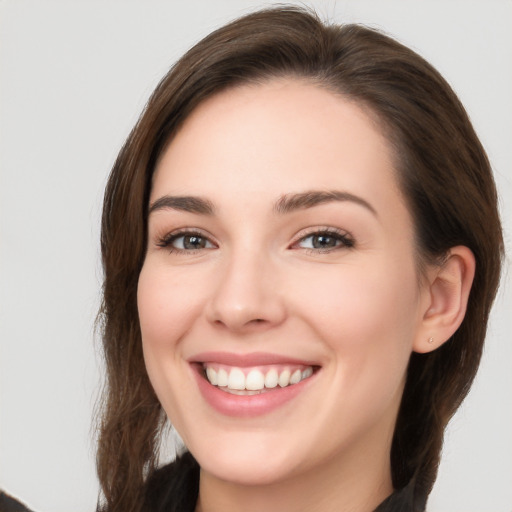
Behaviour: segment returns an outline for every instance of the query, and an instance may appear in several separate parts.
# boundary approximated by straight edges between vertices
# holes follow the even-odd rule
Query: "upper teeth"
[[[224,367],[218,364],[204,363],[207,378],[211,384],[231,390],[242,390],[256,391],[274,388],[278,386],[283,387],[295,384],[309,377],[313,374],[313,369],[311,366],[305,367],[279,367],[281,368],[270,367],[265,370],[257,368],[252,368]]]

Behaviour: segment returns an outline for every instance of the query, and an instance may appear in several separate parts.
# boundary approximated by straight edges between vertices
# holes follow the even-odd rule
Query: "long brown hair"
[[[137,282],[146,251],[148,198],[155,161],[176,130],[198,104],[217,92],[244,83],[257,83],[284,76],[302,78],[357,102],[377,118],[394,151],[397,174],[414,219],[419,263],[437,261],[454,245],[465,245],[474,252],[477,268],[465,319],[450,341],[430,354],[412,354],[392,446],[391,465],[394,488],[403,488],[414,476],[417,495],[427,497],[435,481],[445,427],[471,386],[480,361],[489,313],[498,286],[503,246],[495,186],[487,156],[458,98],[440,74],[416,53],[378,31],[356,25],[325,25],[309,10],[295,7],[281,7],[250,14],[210,34],[184,55],[159,84],[117,158],[105,192],[101,241],[104,275],[103,302],[100,314],[107,374],[103,398],[97,458],[97,466],[106,510],[126,512],[140,510],[144,483],[157,465],[159,442],[166,420],[145,371],[136,301]]]

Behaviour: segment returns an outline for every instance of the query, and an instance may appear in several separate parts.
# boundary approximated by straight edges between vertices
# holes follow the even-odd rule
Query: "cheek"
[[[189,279],[187,283],[180,282],[179,275],[159,266],[145,264],[139,277],[137,299],[142,338],[145,349],[160,350],[168,349],[173,345],[177,345],[180,339],[189,328],[201,303],[198,293],[199,288]]]
[[[414,329],[417,313],[418,293],[415,270],[408,261],[403,264],[387,265],[384,260],[380,265],[345,265],[335,269],[329,268],[316,273],[306,280],[302,280],[290,296],[298,298],[296,303],[305,312],[310,311],[309,319],[320,329],[337,337],[350,347],[353,343],[358,346],[384,340],[387,335],[396,334],[398,338],[406,337]],[[377,336],[367,336],[372,332]]]
[[[139,277],[137,298],[144,359],[147,372],[154,389],[168,415],[176,416],[177,396],[182,392],[182,388],[189,380],[184,372],[182,362],[183,356],[181,342],[191,328],[199,310],[201,309],[198,294],[199,287],[192,284],[189,279],[188,283],[179,282],[179,273],[170,273],[168,268],[164,268],[160,265],[145,264]]]
[[[326,342],[336,366],[334,370],[344,383],[339,386],[362,390],[372,388],[393,395],[403,380],[410,355],[417,325],[417,313],[418,293],[415,270],[409,262],[393,267],[384,263],[379,266],[368,267],[360,266],[346,267],[315,277],[300,292],[296,290],[295,297],[303,296],[303,315],[315,329],[318,336]]]
[[[190,329],[200,307],[198,299],[198,287],[179,281],[179,274],[171,272],[164,266],[149,263],[144,265],[139,278],[137,296],[139,319],[141,330],[143,351],[146,369],[155,392],[168,416],[173,418],[173,423],[181,432],[181,419],[186,416],[186,405],[179,399],[181,395],[189,393],[192,384],[184,367],[181,341]]]

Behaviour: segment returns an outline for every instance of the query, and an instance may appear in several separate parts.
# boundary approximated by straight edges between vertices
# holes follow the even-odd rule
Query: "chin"
[[[284,480],[293,473],[292,468],[297,467],[295,462],[283,460],[278,460],[274,457],[269,456],[263,457],[261,455],[256,459],[244,453],[235,454],[217,455],[216,458],[209,456],[206,460],[198,459],[201,469],[218,479],[238,485],[251,486],[270,485]]]
[[[218,479],[236,484],[252,486],[273,484],[283,480],[295,473],[298,467],[304,467],[301,463],[301,448],[293,443],[285,444],[283,435],[250,431],[248,432],[224,432],[217,436],[213,435],[206,438],[204,431],[198,442],[189,442],[189,448],[203,470]]]

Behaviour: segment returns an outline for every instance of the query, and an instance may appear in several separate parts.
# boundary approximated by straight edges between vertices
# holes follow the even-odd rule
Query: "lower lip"
[[[310,377],[298,383],[282,388],[278,387],[260,394],[252,395],[236,395],[222,390],[206,381],[199,369],[193,372],[196,377],[199,389],[207,403],[223,415],[235,417],[252,417],[267,414],[280,407],[290,401],[303,391],[316,376],[316,372]]]

